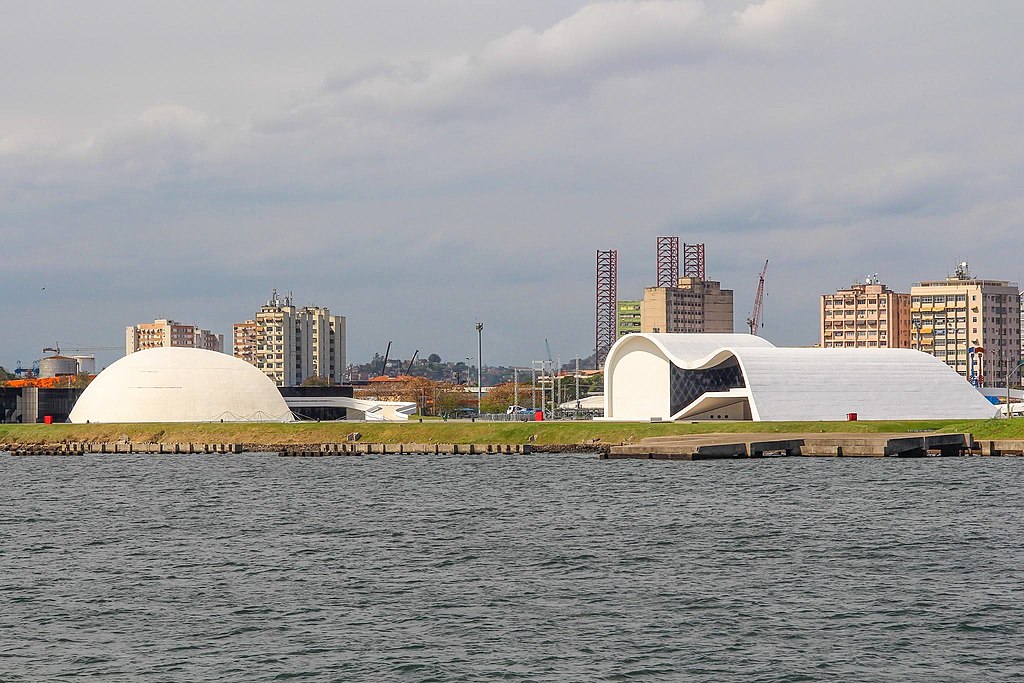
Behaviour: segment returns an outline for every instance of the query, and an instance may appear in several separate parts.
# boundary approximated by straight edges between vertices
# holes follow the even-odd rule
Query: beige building
[[[232,346],[232,355],[245,361],[253,365],[257,365],[257,352],[259,327],[254,320],[248,320],[243,323],[237,323],[233,325]]]
[[[910,348],[911,344],[911,295],[892,291],[884,284],[878,283],[873,277],[864,283],[855,283],[847,289],[839,289],[833,294],[822,295],[820,302],[820,346],[824,348]]]
[[[954,275],[943,280],[920,282],[911,288],[911,327],[912,347],[935,355],[969,380],[971,371],[968,349],[983,349],[983,353],[975,355],[974,371],[983,386],[1005,386],[1008,370],[1012,381],[1016,380],[1015,368],[1020,359],[1021,339],[1020,292],[1016,283],[998,280],[983,280],[970,276],[967,263],[962,263]]]
[[[258,367],[279,386],[296,386],[311,377],[319,377],[334,383],[342,383],[346,366],[346,322],[344,316],[333,316],[327,308],[310,306],[298,307],[293,304],[291,295],[280,297],[275,289],[272,297],[256,314],[254,319],[233,326],[233,355]]]
[[[645,333],[734,333],[733,290],[722,290],[720,282],[687,277],[680,277],[677,287],[648,287],[644,289],[644,296],[641,308],[641,331]]]
[[[167,319],[158,319],[151,323],[144,323],[126,327],[126,353],[130,354],[141,350],[163,347],[181,347],[196,348],[220,352],[224,352],[224,337],[192,325],[182,323]]]

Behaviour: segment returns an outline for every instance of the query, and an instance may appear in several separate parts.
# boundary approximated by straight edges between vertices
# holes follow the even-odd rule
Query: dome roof
[[[171,347],[151,349],[132,353],[103,370],[81,395],[70,415],[71,423],[182,422],[252,421],[292,421],[292,415],[278,389],[263,372],[242,360],[226,354],[199,349]]]

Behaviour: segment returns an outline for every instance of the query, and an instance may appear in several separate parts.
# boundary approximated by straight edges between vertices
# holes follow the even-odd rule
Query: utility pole
[[[478,415],[481,415],[482,397],[482,331],[484,326],[482,322],[476,322],[476,328],[478,335],[478,375],[477,400]]]
[[[578,403],[580,399],[580,359],[578,354],[575,359],[575,398]]]
[[[519,395],[518,372],[518,368],[514,366],[514,398],[513,405],[519,406]]]

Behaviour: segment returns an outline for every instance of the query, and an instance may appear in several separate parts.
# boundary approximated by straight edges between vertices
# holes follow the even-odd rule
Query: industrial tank
[[[94,355],[76,355],[71,357],[77,362],[77,372],[80,374],[96,375],[96,360]]]
[[[78,362],[76,359],[59,355],[54,355],[40,360],[39,365],[39,378],[49,378],[66,375],[75,375],[78,371]]]

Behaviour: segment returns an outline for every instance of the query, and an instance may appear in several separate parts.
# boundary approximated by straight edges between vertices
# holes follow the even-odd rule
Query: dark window
[[[735,388],[745,388],[745,383],[738,362],[734,357],[713,368],[701,370],[685,370],[670,364],[670,414],[674,415],[707,392],[720,392]]]

